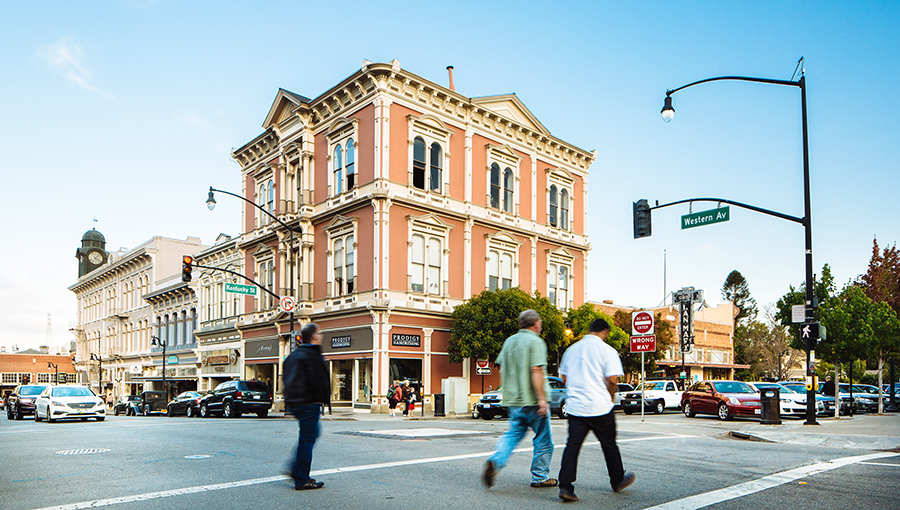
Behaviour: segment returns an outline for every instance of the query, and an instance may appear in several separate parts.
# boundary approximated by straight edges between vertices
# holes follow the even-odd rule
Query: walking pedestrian
[[[590,324],[588,334],[567,349],[558,370],[567,388],[568,437],[561,464],[559,476],[560,488],[559,497],[564,501],[578,501],[573,484],[576,479],[577,465],[580,449],[588,432],[593,432],[599,441],[605,458],[610,483],[614,492],[620,492],[634,482],[635,474],[624,471],[620,453],[616,443],[616,426],[613,411],[613,397],[616,391],[619,377],[624,374],[617,350],[605,343],[611,330],[609,324],[604,319],[597,319]]]
[[[393,384],[388,390],[389,410],[389,414],[392,418],[396,416],[396,409],[402,395],[402,391],[398,381],[394,379]]]
[[[508,428],[497,444],[495,452],[486,462],[482,476],[483,484],[489,488],[493,486],[497,472],[505,466],[513,450],[523,437],[529,428],[534,430],[531,487],[553,487],[558,484],[557,480],[549,477],[549,468],[553,451],[548,400],[550,390],[546,372],[547,356],[546,344],[540,336],[542,325],[541,316],[535,310],[526,310],[519,315],[519,332],[507,338],[495,362],[500,366],[503,404],[508,406],[509,413]]]
[[[330,403],[331,390],[327,367],[321,352],[323,337],[315,323],[309,323],[301,331],[302,343],[288,356],[283,365],[285,402],[289,412],[298,420],[299,430],[298,446],[291,467],[291,473],[297,490],[319,489],[325,484],[309,477],[313,448],[319,435],[319,418],[323,403]]]
[[[402,390],[402,394],[401,398],[404,404],[403,416],[407,416],[409,411],[409,397],[411,393],[412,389],[409,380],[405,380],[403,385],[401,389]]]

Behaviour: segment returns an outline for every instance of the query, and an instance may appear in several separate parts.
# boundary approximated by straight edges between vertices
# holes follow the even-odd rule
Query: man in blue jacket
[[[324,482],[318,482],[309,476],[314,444],[319,435],[319,419],[322,404],[330,402],[331,389],[327,366],[321,352],[323,337],[316,324],[310,323],[301,330],[302,343],[283,362],[284,391],[285,403],[289,413],[297,418],[299,425],[299,439],[295,458],[292,463],[291,472],[297,490],[319,489],[323,487]]]

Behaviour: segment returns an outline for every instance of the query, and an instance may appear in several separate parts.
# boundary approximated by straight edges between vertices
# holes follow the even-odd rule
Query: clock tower
[[[105,249],[106,242],[104,237],[100,232],[95,229],[91,229],[84,234],[81,241],[81,247],[77,249],[75,255],[79,262],[78,273],[79,278],[93,271],[108,261],[108,254]]]

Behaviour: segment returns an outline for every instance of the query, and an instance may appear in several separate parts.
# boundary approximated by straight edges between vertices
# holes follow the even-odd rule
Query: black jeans
[[[574,491],[573,483],[576,479],[578,459],[581,447],[589,431],[593,432],[601,444],[605,458],[611,486],[615,488],[624,478],[624,470],[619,450],[616,443],[616,428],[614,414],[612,410],[608,414],[599,416],[583,417],[568,415],[568,440],[562,458],[559,479],[560,488],[569,491]]]

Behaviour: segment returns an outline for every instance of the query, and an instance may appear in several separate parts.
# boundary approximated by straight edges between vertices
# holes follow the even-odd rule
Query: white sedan
[[[769,389],[776,388],[780,390],[780,416],[804,417],[806,413],[806,394],[798,392],[781,384],[764,382],[748,382],[747,384],[754,388],[758,392],[764,389]],[[822,401],[817,400],[816,405],[816,414],[824,413],[825,409]]]
[[[105,420],[106,407],[103,401],[90,389],[86,387],[73,385],[61,385],[57,386],[48,386],[37,398],[35,404],[35,421],[42,421],[53,422],[59,419],[73,419],[80,418],[83,422],[90,418],[94,418],[98,421]]]

